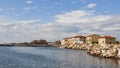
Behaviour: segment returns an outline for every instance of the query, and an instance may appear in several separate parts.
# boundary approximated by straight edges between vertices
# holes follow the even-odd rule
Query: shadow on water
[[[120,62],[119,60],[109,59],[100,58],[87,55],[86,51],[78,50],[62,49],[55,48],[51,47],[0,47],[0,68],[120,68]]]

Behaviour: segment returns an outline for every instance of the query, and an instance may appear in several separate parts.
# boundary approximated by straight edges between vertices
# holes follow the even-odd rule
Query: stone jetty
[[[107,44],[105,45],[101,45],[97,46],[97,45],[92,47],[91,50],[88,51],[88,54],[95,56],[103,57],[108,58],[115,58],[120,59],[120,44]]]
[[[82,50],[87,50],[88,51],[87,54],[94,56],[102,57],[107,58],[109,58],[120,59],[120,44],[106,44],[102,45],[98,44],[73,44],[75,45],[72,44],[70,45],[65,45],[65,48],[69,49]]]

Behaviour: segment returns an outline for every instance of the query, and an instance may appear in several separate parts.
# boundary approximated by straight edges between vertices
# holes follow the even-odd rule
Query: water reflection
[[[119,60],[107,59],[99,58],[90,56],[86,54],[86,51],[75,50],[65,49],[60,49],[54,48],[48,47],[50,48],[39,47],[35,48],[37,47],[0,47],[0,68],[120,68],[120,62]]]

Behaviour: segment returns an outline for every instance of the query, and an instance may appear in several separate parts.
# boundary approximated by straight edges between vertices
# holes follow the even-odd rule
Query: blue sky
[[[119,7],[120,5],[120,1],[118,0],[0,0],[0,43],[11,42],[24,42],[30,41],[36,39],[46,39],[49,41],[59,40],[65,37],[67,37],[75,35],[88,35],[94,33],[104,35],[111,35],[116,36],[119,40],[120,34],[120,11]]]

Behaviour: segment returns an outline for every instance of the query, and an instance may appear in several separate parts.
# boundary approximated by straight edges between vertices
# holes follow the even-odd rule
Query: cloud
[[[93,8],[97,5],[95,4],[88,4],[87,8],[88,7],[89,8]]]
[[[15,8],[5,8],[7,9],[0,8],[0,11],[4,11],[15,10]]]
[[[81,0],[79,1],[85,3],[87,1],[85,0]]]
[[[114,28],[116,27],[112,27],[108,28],[104,28],[104,30],[109,31],[120,30],[120,27]]]
[[[67,24],[74,23],[88,23],[101,22],[112,19],[112,17],[107,15],[96,15],[95,16],[94,11],[80,10],[73,10],[75,11],[68,12],[64,14],[56,15],[56,20],[55,21],[59,23],[69,23]]]
[[[105,35],[113,35],[119,38],[120,28],[120,16],[118,15],[106,15],[96,14],[96,12],[92,10],[72,10],[74,11],[65,12],[67,13],[55,15],[55,17],[52,22],[43,23],[42,21],[38,19],[39,20],[29,20],[11,21],[6,21],[7,18],[5,17],[0,17],[0,39],[1,37],[0,41],[5,42],[5,41],[10,42],[19,42],[30,41],[36,39],[45,39],[49,41],[61,40],[62,39],[66,37],[68,37],[76,35],[86,35],[94,33]],[[11,39],[12,37],[12,41]]]
[[[23,8],[24,11],[28,11],[33,10],[38,8],[36,7],[27,7]]]
[[[67,24],[78,27],[77,29],[79,30],[75,33],[78,34],[81,34],[86,35],[94,33],[105,35],[114,35],[118,37],[119,37],[120,30],[119,25],[120,27],[120,17],[119,15],[115,16],[117,15],[110,15],[94,14],[97,12],[90,10],[76,10],[68,12],[67,12],[63,14],[56,15],[55,17],[56,19],[54,20],[58,23],[65,24]],[[74,29],[72,30],[74,31]],[[72,32],[74,33],[76,32]]]
[[[0,31],[3,32],[11,31],[12,29],[12,31],[15,30],[19,30],[20,27],[23,27],[21,29],[25,27],[27,25],[37,22],[42,21],[40,20],[25,20],[21,21],[17,21],[13,22],[15,21],[11,22],[7,22],[6,20],[6,23],[2,24],[1,22],[0,25],[1,23],[0,27]]]
[[[33,1],[32,0],[28,0],[25,2],[29,4],[33,3]]]
[[[77,2],[76,1],[72,1],[72,4],[76,4]]]

